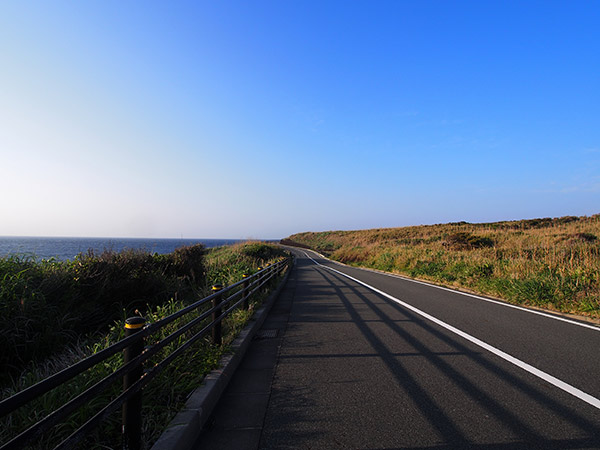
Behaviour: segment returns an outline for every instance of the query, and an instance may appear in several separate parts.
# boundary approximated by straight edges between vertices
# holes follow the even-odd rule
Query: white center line
[[[306,256],[319,266],[350,279],[387,298],[459,336],[507,361],[570,394],[600,410],[600,400],[551,375],[536,368],[508,354],[453,326],[448,324],[425,312],[399,299],[355,278],[335,269],[321,264],[304,252]]]

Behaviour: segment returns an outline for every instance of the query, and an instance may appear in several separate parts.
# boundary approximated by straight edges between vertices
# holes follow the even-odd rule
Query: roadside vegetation
[[[600,318],[600,214],[589,217],[573,217],[549,218],[476,224],[462,222],[426,226],[350,231],[308,232],[293,235],[281,242],[313,249],[339,262],[391,272],[456,288],[460,288],[504,299],[510,302]]]
[[[2,363],[2,399],[7,397],[86,357],[107,347],[124,337],[123,320],[132,315],[143,315],[149,323],[157,321],[208,294],[212,284],[228,285],[241,280],[243,273],[255,273],[259,267],[287,255],[280,247],[264,243],[251,242],[207,250],[201,246],[183,247],[168,255],[149,254],[141,251],[107,252],[97,255],[90,253],[79,255],[74,261],[64,262],[14,257],[0,259],[0,340],[0,356]],[[217,347],[211,345],[208,338],[193,347],[151,382],[144,391],[144,442],[147,447],[154,441],[185,402],[187,396],[218,363],[222,355],[251,316],[256,307],[269,293],[265,290],[252,301],[249,310],[237,310],[223,323],[223,346]],[[45,416],[52,410],[112,372],[122,364],[122,354],[118,354],[4,418],[0,419],[0,443],[3,443]],[[32,448],[52,448],[78,427],[122,387],[115,385],[112,391],[81,409],[63,425],[56,428]],[[84,448],[111,448],[120,446],[120,416],[116,415],[85,442]],[[174,322],[162,330],[164,337],[194,318],[189,315]],[[161,360],[181,343],[175,342],[149,362],[149,366]]]

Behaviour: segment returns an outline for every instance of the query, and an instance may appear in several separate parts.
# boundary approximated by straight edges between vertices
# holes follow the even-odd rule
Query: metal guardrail
[[[123,351],[124,361],[121,367],[57,409],[0,447],[0,450],[19,449],[40,437],[90,400],[106,390],[122,377],[124,390],[54,449],[71,449],[105,419],[122,407],[123,433],[123,448],[134,450],[141,448],[142,402],[142,389],[168,365],[196,342],[211,332],[213,345],[222,345],[222,320],[241,305],[247,310],[249,303],[249,298],[288,266],[291,258],[285,258],[273,264],[269,264],[252,275],[245,274],[243,279],[229,286],[214,285],[212,294],[150,325],[145,325],[144,317],[132,317],[125,321],[126,338],[0,402],[0,417],[10,414],[22,406],[72,379],[86,370]],[[209,318],[212,320],[159,363],[144,371],[143,364],[167,345]],[[144,339],[185,315],[209,304],[210,307],[202,311],[200,315],[153,345],[145,347]]]

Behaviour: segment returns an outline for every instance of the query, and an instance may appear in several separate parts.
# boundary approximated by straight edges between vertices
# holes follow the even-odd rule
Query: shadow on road
[[[364,288],[337,274],[318,267],[317,271],[329,287],[322,291],[334,291],[352,320],[374,350],[371,355],[378,355],[396,379],[399,385],[412,399],[415,406],[439,434],[446,445],[431,447],[414,447],[439,449],[450,448],[500,449],[517,448],[600,448],[600,430],[597,424],[570,408],[560,403],[541,387],[531,383],[521,374],[514,374],[497,363],[492,355],[475,351],[468,345],[448,332],[381,296],[371,293],[367,296]],[[496,444],[476,444],[468,437],[467,433],[436,399],[423,386],[423,380],[415,378],[402,362],[405,357],[421,357],[438,371],[430,376],[442,376],[448,379],[466,395],[468,401],[478,405],[491,417],[508,429],[513,437],[509,443],[500,442]],[[501,393],[489,388],[482,388],[457,368],[457,364],[446,357],[459,355],[476,365],[479,372],[485,372],[486,379],[492,378],[499,389],[517,391],[528,400],[526,412],[518,411],[519,405],[510,405]],[[395,353],[389,350],[387,344],[372,330],[373,322],[382,322],[413,348],[415,352]],[[402,322],[410,322],[429,335],[427,342],[441,341],[453,348],[455,352],[437,352],[431,349],[424,339],[418,339],[406,329]],[[548,439],[546,431],[553,431],[550,427],[560,427],[569,424],[567,428],[578,431],[573,439]],[[350,293],[369,307],[379,320],[364,320],[346,293]],[[400,321],[393,319],[380,307],[384,303],[386,308],[392,307],[406,318]],[[540,424],[540,418],[527,416],[535,413],[542,415],[541,422],[552,415],[554,420]],[[384,302],[378,303],[372,301],[373,295]],[[477,435],[476,424],[470,432]],[[323,355],[328,358],[337,355]],[[368,356],[362,354],[353,356]]]

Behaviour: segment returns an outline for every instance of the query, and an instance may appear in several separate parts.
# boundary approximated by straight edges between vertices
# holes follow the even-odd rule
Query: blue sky
[[[98,1],[82,2],[1,2],[0,9],[0,235],[225,238],[278,238],[302,231],[387,227],[460,221],[480,222],[564,215],[591,215],[600,211],[600,4],[596,2],[418,1],[383,2],[343,1],[169,2]]]

